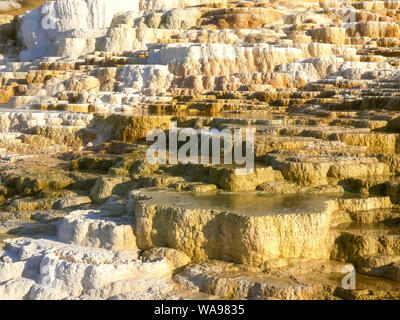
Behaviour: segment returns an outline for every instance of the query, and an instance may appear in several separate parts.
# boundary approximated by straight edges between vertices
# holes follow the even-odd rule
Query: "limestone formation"
[[[39,1],[35,9],[23,1],[0,1],[0,299],[276,299],[319,300],[400,299],[400,95],[400,1],[148,0],[75,0]],[[356,269],[356,289],[343,288],[344,270]],[[239,158],[251,150],[254,158],[249,169]],[[154,143],[160,143],[158,162],[148,156]],[[235,132],[243,133],[239,142],[224,143]],[[189,149],[188,140],[200,143]],[[230,151],[238,157],[229,160]]]

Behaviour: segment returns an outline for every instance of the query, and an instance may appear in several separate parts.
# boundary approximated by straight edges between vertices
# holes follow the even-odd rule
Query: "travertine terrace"
[[[0,2],[0,299],[400,299],[400,287],[400,137],[400,1],[301,1],[271,0],[247,1],[205,0],[61,0],[45,3],[42,8],[26,11],[23,0]],[[177,122],[179,128],[216,129],[254,128],[256,169],[248,176],[235,175],[235,165],[173,164],[149,164],[146,159],[146,134],[152,129],[169,130],[171,121]],[[342,288],[343,268],[350,265],[357,270],[356,290]]]

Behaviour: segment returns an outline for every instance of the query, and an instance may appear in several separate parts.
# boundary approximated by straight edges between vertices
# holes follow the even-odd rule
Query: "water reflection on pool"
[[[319,212],[324,209],[326,200],[337,198],[337,197],[303,195],[288,195],[280,196],[257,193],[235,193],[216,191],[218,192],[203,194],[192,194],[188,192],[178,192],[167,190],[160,190],[152,189],[145,192],[159,204],[171,205],[189,209],[214,209],[224,211],[228,211],[246,215],[257,216],[262,215],[273,214],[308,213]]]

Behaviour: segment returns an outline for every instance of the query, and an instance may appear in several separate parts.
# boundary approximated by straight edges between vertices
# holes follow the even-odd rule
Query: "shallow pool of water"
[[[257,216],[275,214],[312,213],[321,212],[324,210],[326,200],[333,199],[326,196],[290,195],[280,196],[257,193],[241,193],[219,192],[195,195],[188,192],[179,192],[163,190],[151,190],[146,193],[158,204],[170,205],[176,207],[180,207],[190,209],[212,209],[233,212],[245,215]]]

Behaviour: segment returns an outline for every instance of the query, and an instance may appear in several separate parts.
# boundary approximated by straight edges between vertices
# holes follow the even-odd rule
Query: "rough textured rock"
[[[116,251],[136,249],[136,239],[131,224],[132,222],[128,220],[124,221],[121,218],[121,221],[111,220],[101,216],[100,212],[86,211],[75,211],[63,219],[60,223],[58,230],[58,238],[62,241],[68,243],[72,243],[83,246],[99,248],[104,248]]]
[[[67,33],[73,30],[90,30],[104,28],[110,25],[115,14],[122,11],[138,11],[138,3],[124,0],[119,0],[112,2],[101,0],[73,1],[61,0],[63,1],[51,2],[46,3],[41,10],[37,9],[30,11],[21,18],[21,26],[19,31],[20,37],[28,50],[22,52],[21,57],[22,60],[31,60],[45,55],[49,53],[54,52],[53,41],[61,38],[63,33]],[[88,19],[80,19],[81,16],[86,16]],[[42,22],[47,28],[42,28]]]
[[[181,262],[175,261],[171,264],[171,257],[179,256],[179,253],[173,253],[171,248],[164,256],[161,251],[149,261],[141,261],[136,251],[124,251],[117,253],[104,249],[91,249],[43,239],[39,240],[21,238],[8,243],[8,253],[9,257],[6,263],[9,269],[17,267],[22,263],[25,269],[23,274],[17,275],[18,271],[13,271],[14,275],[0,285],[4,298],[18,299],[23,297],[29,299],[59,299],[84,297],[101,298],[106,298],[127,292],[139,292],[151,286],[152,279],[157,278],[162,282],[164,277],[170,275],[172,270],[185,264],[188,260],[182,257]],[[168,292],[173,290],[174,286],[167,282],[163,289]],[[36,281],[30,280],[29,277],[35,277]],[[13,259],[19,259],[19,262],[14,262]],[[150,281],[146,284],[142,281]]]
[[[300,257],[325,258],[329,256],[329,245],[326,241],[327,231],[329,227],[330,217],[334,203],[323,203],[317,212],[309,213],[301,213],[281,214],[273,213],[262,216],[243,215],[227,211],[207,209],[191,209],[183,207],[165,206],[157,204],[157,198],[153,200],[136,200],[135,215],[135,230],[139,248],[147,249],[156,246],[167,246],[175,248],[184,252],[195,260],[214,259],[219,259],[231,261],[238,263],[258,266],[270,259],[281,258],[293,258]],[[136,195],[139,198],[152,196],[144,193]],[[181,236],[190,233],[190,237]],[[191,231],[195,225],[196,231]],[[240,239],[234,236],[240,234]]]
[[[122,177],[102,177],[97,180],[91,191],[91,198],[94,202],[99,203],[106,201],[111,195],[116,194],[123,194],[129,191],[132,184],[130,179]]]

